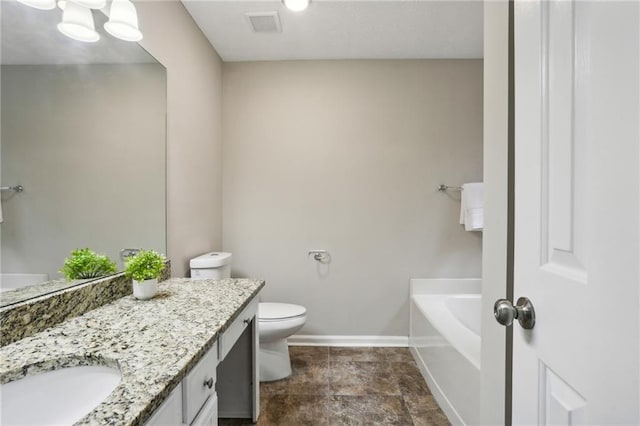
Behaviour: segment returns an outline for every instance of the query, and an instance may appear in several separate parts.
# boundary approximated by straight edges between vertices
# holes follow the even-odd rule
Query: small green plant
[[[117,271],[115,262],[111,261],[106,255],[96,253],[88,248],[72,250],[70,257],[66,258],[63,267],[59,272],[63,274],[68,281],[80,279],[96,278],[116,273]]]
[[[165,267],[165,257],[153,250],[140,250],[136,255],[131,257],[126,261],[125,270],[126,276],[137,281],[141,281],[158,278]]]

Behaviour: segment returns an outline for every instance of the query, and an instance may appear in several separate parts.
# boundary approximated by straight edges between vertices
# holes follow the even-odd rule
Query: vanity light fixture
[[[103,9],[106,5],[108,0],[16,0],[21,3],[40,10],[51,10],[57,7],[62,10],[62,22],[57,25],[58,30],[63,34],[75,40],[86,42],[97,42],[101,36],[95,31],[95,27],[92,9]],[[109,13],[109,20],[104,26],[105,30],[112,36],[125,41],[138,41],[144,38],[139,28],[137,12],[133,3],[129,0],[112,0]]]
[[[91,10],[78,4],[73,1],[68,1],[63,12],[62,22],[58,24],[57,28],[60,32],[69,37],[76,40],[86,42],[96,42],[101,38],[95,30],[93,16]]]
[[[56,1],[54,0],[17,0],[18,2],[37,9],[44,10],[51,10],[55,8],[56,6]]]
[[[310,0],[282,0],[285,6],[290,10],[296,12],[303,11],[309,6]]]
[[[109,14],[109,21],[104,26],[105,30],[114,37],[127,41],[140,41],[143,37],[138,27],[138,21],[136,9],[132,2],[128,0],[113,0]]]
[[[79,5],[89,9],[101,9],[105,7],[106,5],[106,0],[69,0],[74,2]]]

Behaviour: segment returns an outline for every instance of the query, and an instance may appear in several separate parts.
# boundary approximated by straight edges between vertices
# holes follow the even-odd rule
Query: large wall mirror
[[[56,30],[62,13],[59,9],[43,11],[31,8],[12,0],[1,2],[1,47],[0,174],[2,187],[23,186],[23,192],[3,190],[1,199],[2,221],[0,228],[1,252],[0,301],[3,306],[80,282],[66,282],[59,271],[72,250],[86,247],[109,256],[122,269],[120,250],[124,248],[151,248],[166,254],[166,69],[138,44],[119,40],[104,34],[96,44],[73,41]],[[100,29],[107,18],[100,11],[93,11],[96,27]]]

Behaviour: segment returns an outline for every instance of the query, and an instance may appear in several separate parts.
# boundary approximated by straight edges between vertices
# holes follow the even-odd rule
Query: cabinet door
[[[146,424],[146,426],[173,426],[182,425],[182,387],[180,383],[175,389],[171,392],[169,396],[156,411]]]
[[[218,403],[216,394],[214,393],[207,401],[198,415],[193,422],[191,426],[217,426],[218,422],[218,414],[217,405]]]

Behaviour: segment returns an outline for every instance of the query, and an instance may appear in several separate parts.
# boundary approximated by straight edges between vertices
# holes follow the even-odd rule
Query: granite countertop
[[[122,375],[122,381],[107,399],[81,420],[77,425],[134,425],[143,424],[174,388],[195,365],[228,326],[264,285],[264,281],[247,279],[205,280],[199,281],[175,278],[159,284],[159,292],[152,300],[140,301],[129,295],[77,317],[68,320],[54,327],[0,348],[0,383],[5,383],[40,372],[78,365],[104,365],[118,368]]]
[[[0,295],[0,307],[3,307],[22,302],[26,300],[69,288],[91,281],[92,279],[66,281],[66,279],[56,279],[15,289],[1,292]]]

